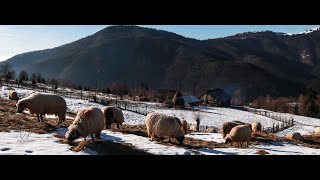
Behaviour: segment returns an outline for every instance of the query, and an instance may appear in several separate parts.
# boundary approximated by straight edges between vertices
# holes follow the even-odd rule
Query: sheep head
[[[71,125],[65,136],[68,141],[72,141],[80,137],[81,135],[79,131]]]
[[[24,111],[25,105],[23,102],[19,102],[16,104],[17,110],[18,113],[22,113],[23,109]]]

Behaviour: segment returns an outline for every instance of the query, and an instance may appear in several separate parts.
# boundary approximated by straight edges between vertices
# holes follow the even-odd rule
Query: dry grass
[[[267,151],[263,150],[256,150],[258,151],[254,154],[258,154],[263,155],[269,154]]]
[[[73,121],[68,119],[60,125],[56,125],[57,119],[57,118],[51,119],[53,118],[44,118],[45,123],[39,122],[37,122],[37,117],[35,116],[30,116],[29,114],[17,113],[16,106],[15,107],[16,101],[13,101],[5,99],[0,98],[0,131],[3,131],[8,132],[12,130],[20,130],[29,131],[40,134],[49,133],[54,131],[55,129],[64,127],[68,127],[72,122]]]

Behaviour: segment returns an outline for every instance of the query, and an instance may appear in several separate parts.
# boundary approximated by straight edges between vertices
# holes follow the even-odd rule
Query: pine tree
[[[317,104],[316,105],[317,96],[316,91],[315,91],[311,88],[309,88],[306,93],[305,97],[304,114],[306,116],[313,117],[317,117],[319,113],[319,108]]]

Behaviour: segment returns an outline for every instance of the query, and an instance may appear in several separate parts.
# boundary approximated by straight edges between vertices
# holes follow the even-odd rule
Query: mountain
[[[7,60],[15,69],[18,73],[23,69],[31,74],[40,72],[45,77],[65,79],[80,84],[94,86],[98,78],[98,87],[104,87],[113,82],[125,82],[133,87],[145,82],[152,88],[174,89],[178,88],[198,95],[210,88],[221,88],[231,94],[237,89],[241,89],[242,94],[251,100],[261,95],[269,94],[273,96],[296,96],[310,86],[320,90],[320,32],[318,28],[306,33],[294,34],[278,33],[269,31],[259,32],[249,32],[223,38],[203,40],[198,40],[184,37],[170,32],[135,26],[110,26],[98,32],[76,41],[56,48],[19,54]]]

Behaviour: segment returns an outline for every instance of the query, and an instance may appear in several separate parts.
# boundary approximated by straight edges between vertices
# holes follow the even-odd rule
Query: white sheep
[[[102,112],[100,108],[90,106],[90,107],[80,110],[75,118],[73,122],[68,128],[68,130],[65,136],[68,140],[68,141],[72,141],[77,138],[82,137],[86,140],[86,136],[91,135],[91,137],[94,141],[94,139],[93,135],[94,133],[96,138],[100,139],[100,134],[104,127],[104,117]]]
[[[197,125],[193,124],[191,124],[189,128],[191,130],[189,131],[198,132],[198,128]]]
[[[188,125],[187,121],[183,119],[181,122],[181,125],[184,132],[186,135],[188,132]]]
[[[250,139],[251,141],[251,135],[252,131],[249,125],[239,125],[232,128],[229,134],[227,134],[225,138],[225,142],[226,144],[230,142],[237,142],[240,147],[242,147],[243,143],[246,142],[247,142],[247,147],[249,144]]]
[[[12,100],[18,100],[18,96],[17,92],[13,91],[9,91],[8,96],[9,99]]]
[[[52,114],[57,115],[59,119],[58,120],[57,124],[59,124],[65,121],[66,111],[67,110],[66,105],[66,101],[61,96],[49,94],[39,93],[34,93],[30,95],[29,96],[19,100],[16,105],[17,109],[17,110],[20,114],[24,109],[28,109],[30,114],[37,114],[38,122],[40,122],[40,117],[43,123],[43,120],[42,115],[48,114]]]
[[[150,136],[152,141],[156,137],[160,137],[167,136],[169,137],[169,141],[171,141],[170,137],[171,138],[176,138],[179,142],[181,144],[183,143],[184,137],[184,133],[181,127],[177,121],[177,117],[168,116],[166,115],[153,112],[154,113],[149,113],[146,118],[145,124],[146,124],[148,136]]]
[[[229,122],[224,122],[222,126],[221,132],[223,136],[224,139],[226,135],[230,132],[233,127],[240,125],[244,125],[244,123],[239,121],[227,121]]]
[[[252,125],[252,131],[256,133],[259,132],[261,132],[261,123],[259,122],[253,122]]]
[[[206,131],[208,133],[215,133],[215,130],[212,128],[207,128]]]
[[[314,134],[315,132],[315,135],[320,135],[320,127],[316,127],[315,130]]]
[[[121,110],[117,108],[112,106],[109,106],[105,108],[103,114],[104,112],[104,117],[106,125],[106,128],[109,129],[110,129],[112,124],[114,123],[118,124],[117,125],[118,130],[124,121],[124,117],[123,114]]]

